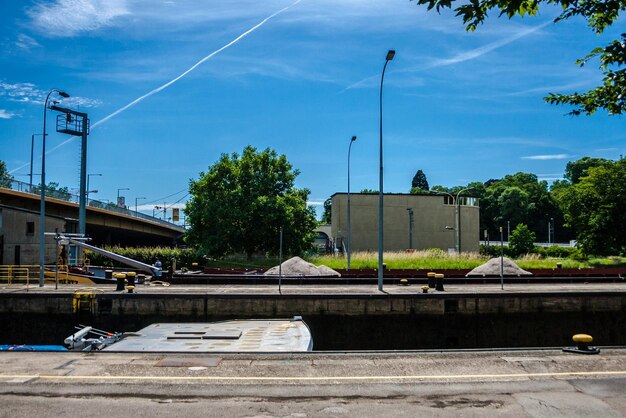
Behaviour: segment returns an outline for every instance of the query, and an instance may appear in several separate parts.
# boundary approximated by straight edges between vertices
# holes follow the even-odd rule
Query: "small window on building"
[[[34,235],[35,229],[35,227],[34,222],[26,222],[26,234],[29,235]]]

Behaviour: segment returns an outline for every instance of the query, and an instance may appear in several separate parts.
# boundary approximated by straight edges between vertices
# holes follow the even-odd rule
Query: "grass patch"
[[[383,259],[388,269],[472,269],[486,262],[488,258],[477,253],[449,254],[443,251],[429,250],[424,251],[416,251],[411,253],[403,252],[385,252]],[[378,255],[374,252],[354,252],[351,258],[351,269],[376,269],[378,265]],[[348,260],[344,257],[336,257],[331,255],[307,257],[307,261],[317,265],[323,264],[334,269],[346,269]]]
[[[385,252],[383,259],[388,269],[472,269],[487,262],[491,258],[475,253],[450,254],[441,250],[426,250],[409,253],[405,252]],[[626,266],[626,257],[619,260],[606,261],[617,257],[611,257],[607,259],[594,259],[589,262],[585,262],[564,258],[543,257],[537,254],[530,254],[514,260],[522,269],[556,268],[557,263],[561,263],[563,268],[610,267]],[[378,265],[378,256],[376,252],[354,252],[351,258],[351,269],[376,269]],[[334,269],[347,269],[347,258],[340,256],[325,255],[307,257],[307,261],[317,265],[322,264]]]

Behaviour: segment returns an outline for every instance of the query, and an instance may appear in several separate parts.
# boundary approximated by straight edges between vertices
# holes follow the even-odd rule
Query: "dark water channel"
[[[304,320],[309,325],[313,337],[315,350],[389,350],[522,347],[557,347],[571,344],[571,335],[578,333],[586,333],[594,336],[594,345],[626,345],[626,312],[600,312],[596,313],[551,313],[492,315],[443,315],[433,316],[411,315],[343,316],[326,315],[305,316]],[[154,322],[204,322],[205,318],[195,317],[160,318],[156,316],[78,315],[3,314],[0,324],[0,344],[62,344],[64,338],[72,334],[76,324],[84,324],[108,331],[136,331]],[[210,321],[236,319],[229,317],[211,317]]]

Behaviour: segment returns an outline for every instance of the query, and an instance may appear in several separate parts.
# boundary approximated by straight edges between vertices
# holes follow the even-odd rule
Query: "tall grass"
[[[490,257],[475,253],[449,254],[442,250],[425,250],[408,253],[404,252],[385,252],[383,259],[388,269],[472,269],[485,263]],[[565,268],[579,268],[590,267],[589,263],[569,259],[551,258],[545,258],[536,254],[530,254],[514,260],[521,268],[556,268],[558,262]],[[353,252],[351,259],[351,269],[376,269],[378,265],[378,256],[376,252]],[[334,269],[346,269],[348,260],[342,256],[325,255],[308,257],[307,261],[317,265],[322,264]]]
[[[388,269],[472,269],[484,263],[488,258],[477,253],[448,254],[447,252],[440,250],[423,250],[425,251],[405,252],[385,252],[383,258],[384,263]],[[351,269],[376,269],[378,266],[378,255],[374,252],[354,252],[351,257]],[[331,268],[337,268],[342,269],[347,267],[347,261],[345,257],[337,257],[331,255],[313,256],[306,259],[316,265],[323,264]]]

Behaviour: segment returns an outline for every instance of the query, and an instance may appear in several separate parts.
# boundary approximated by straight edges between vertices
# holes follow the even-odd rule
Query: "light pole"
[[[120,191],[125,190],[130,190],[130,188],[118,188],[117,191],[117,206],[120,207]]]
[[[460,232],[461,226],[460,207],[460,203],[459,198],[461,193],[468,190],[472,189],[474,187],[468,187],[459,191],[456,195],[455,204],[456,202],[456,250],[457,254],[461,254],[461,236]]]
[[[407,208],[409,219],[409,249],[412,249],[413,245],[413,234],[412,236],[413,228],[413,217],[414,213],[412,208]]]
[[[511,241],[510,240],[510,221],[507,221],[507,242]]]
[[[52,89],[48,93],[44,102],[42,145],[42,159],[41,182],[40,205],[40,275],[39,286],[44,287],[44,276],[45,254],[45,241],[44,243],[45,235],[45,167],[46,145],[46,121],[48,102],[51,94],[56,92],[61,97],[66,98],[70,97],[68,93],[56,89]]]
[[[29,192],[32,193],[33,191],[33,167],[34,147],[34,137],[36,136],[40,136],[43,134],[32,134],[31,138],[31,142],[30,163],[30,168],[29,179],[30,177]]]
[[[438,195],[445,195],[449,196],[452,203],[455,207],[456,210],[455,197],[451,193],[440,191],[436,191],[434,192]],[[444,228],[447,230],[451,230],[455,231],[455,238],[454,236],[455,243],[454,241],[455,247],[455,252],[457,247],[456,242],[456,230],[458,229],[456,212],[455,214],[455,218],[454,223],[455,221],[455,227],[451,227],[447,226]],[[445,202],[444,200],[444,204],[445,206]]]
[[[135,211],[137,215],[138,211],[138,203],[137,205],[138,200],[146,199],[146,197],[136,197],[135,200]]]
[[[350,218],[351,214],[350,186],[350,163],[351,149],[353,142],[355,142],[357,138],[356,136],[352,136],[349,146],[348,157],[348,169],[347,173],[348,177],[347,208],[347,270],[350,270],[351,250]]]
[[[383,241],[383,121],[382,117],[383,113],[382,103],[384,74],[388,63],[392,60],[395,54],[395,50],[389,50],[387,54],[381,77],[379,101],[379,116],[380,126],[379,135],[380,139],[379,150],[379,208],[378,249],[378,290],[383,291],[383,254],[384,250]]]
[[[96,173],[94,174],[87,174],[86,190],[87,196],[87,202],[89,199],[89,194],[91,191],[89,187],[90,181],[90,177],[93,176],[102,176],[102,174],[98,174]]]

